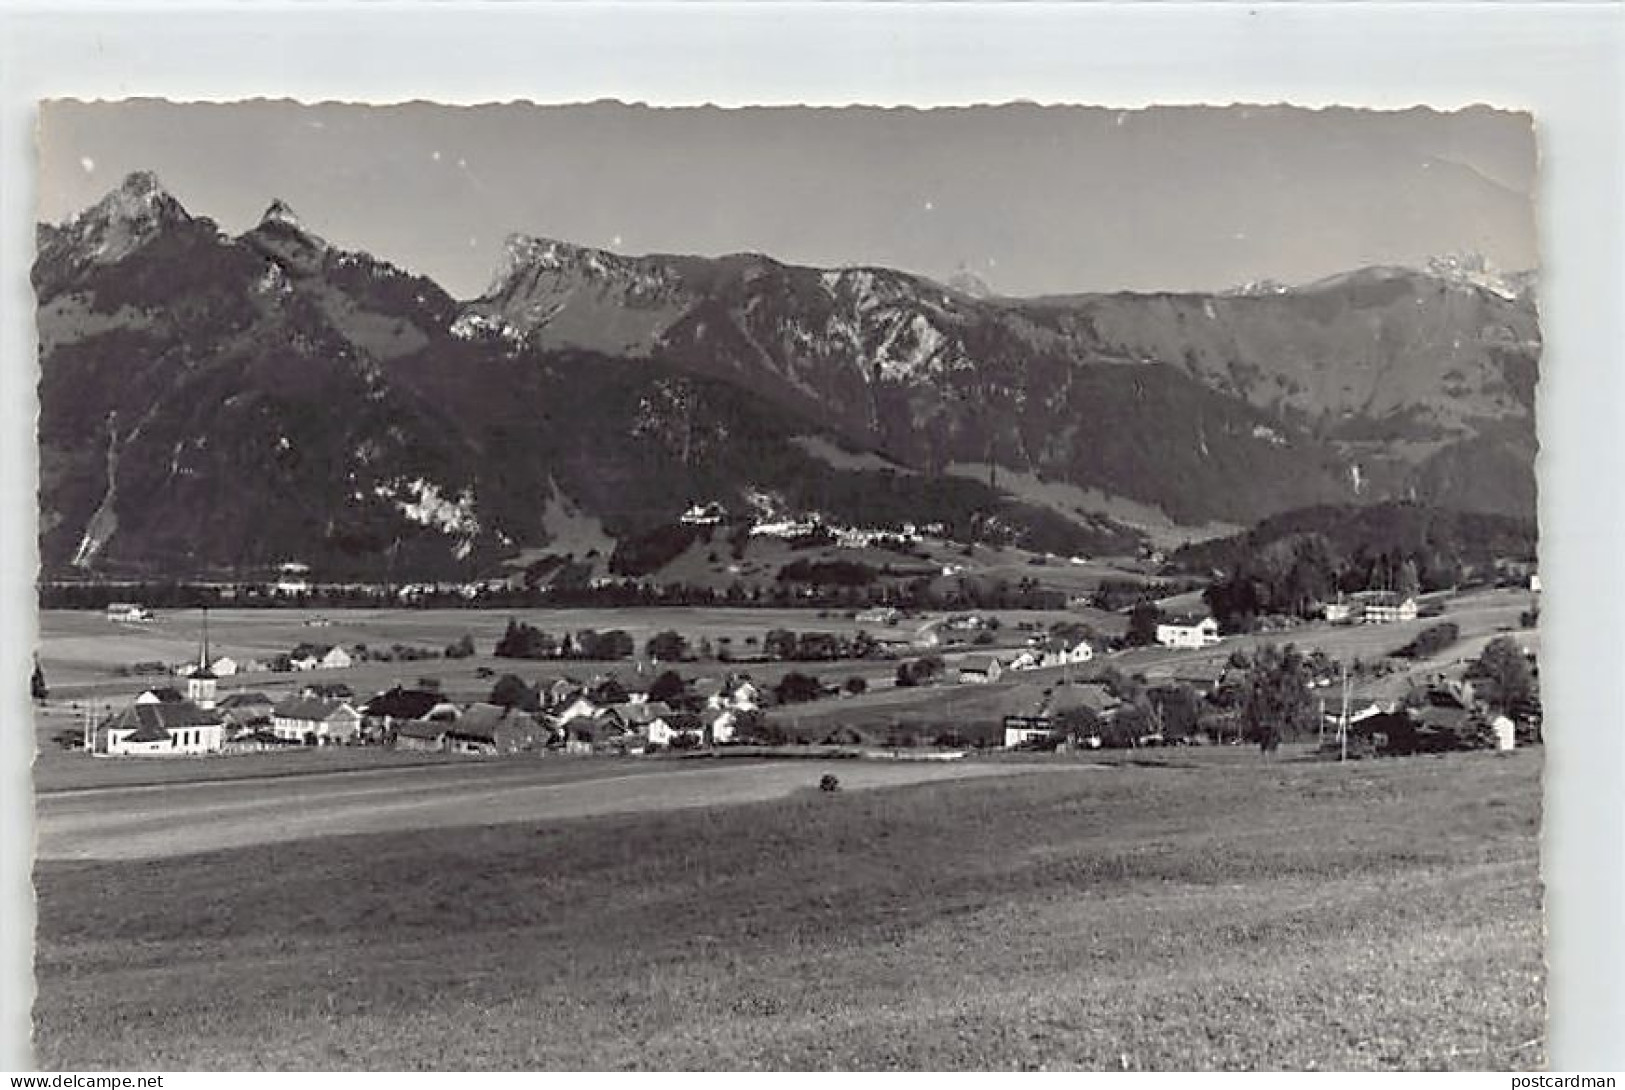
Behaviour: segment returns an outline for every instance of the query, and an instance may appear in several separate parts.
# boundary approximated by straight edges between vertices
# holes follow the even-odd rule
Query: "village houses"
[[[268,696],[261,692],[243,691],[229,694],[220,700],[217,706],[230,728],[269,727],[274,703]]]
[[[353,658],[343,647],[335,645],[308,645],[296,649],[295,654],[289,660],[291,668],[296,671],[305,671],[321,669],[347,669],[353,665]]]
[[[533,715],[520,709],[481,702],[469,705],[444,734],[446,751],[476,755],[497,755],[538,752],[546,749],[551,731]]]
[[[1094,660],[1094,648],[1086,638],[1073,641],[1064,641],[1058,645],[1049,645],[1042,642],[1021,652],[1011,663],[1009,668],[1013,670],[1026,670],[1084,664]]]
[[[351,744],[359,738],[362,713],[345,700],[310,697],[293,697],[278,703],[272,710],[271,732],[279,739],[321,745]]]

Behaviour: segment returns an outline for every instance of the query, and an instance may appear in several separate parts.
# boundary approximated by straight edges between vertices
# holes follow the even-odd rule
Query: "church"
[[[183,699],[138,699],[106,722],[102,731],[104,752],[116,756],[185,756],[221,752],[225,738],[225,716],[217,708],[217,678],[210,666],[207,618],[205,611],[198,668],[186,678],[186,693]]]

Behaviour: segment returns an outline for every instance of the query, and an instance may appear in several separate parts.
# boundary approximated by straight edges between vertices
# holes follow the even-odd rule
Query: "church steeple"
[[[210,652],[208,625],[208,610],[205,605],[202,609],[202,637],[200,667],[205,670],[209,669],[212,659]]]
[[[208,609],[204,606],[198,665],[188,679],[187,688],[187,698],[202,708],[211,709],[215,706],[217,679],[212,669],[208,631]]]

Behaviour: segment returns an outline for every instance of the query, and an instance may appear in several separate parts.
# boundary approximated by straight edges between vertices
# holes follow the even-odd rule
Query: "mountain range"
[[[942,522],[950,535],[1074,553],[1132,549],[1148,520],[1191,528],[1244,526],[1297,507],[1404,500],[1459,510],[1534,517],[1534,399],[1540,344],[1532,276],[1501,277],[1471,258],[1432,262],[1427,269],[1367,268],[1296,288],[1262,284],[1223,294],[1097,294],[1012,300],[967,275],[947,284],[888,268],[800,268],[757,254],[628,256],[515,234],[487,291],[466,302],[385,260],[331,246],[276,200],[255,227],[234,237],[184,208],[149,174],[137,174],[67,223],[39,226],[35,268],[40,354],[40,549],[45,573],[197,574],[254,571],[295,557],[336,578],[415,578],[491,573],[513,558],[556,547],[583,525],[611,539],[648,532],[702,501],[763,515],[815,511],[850,526]]]

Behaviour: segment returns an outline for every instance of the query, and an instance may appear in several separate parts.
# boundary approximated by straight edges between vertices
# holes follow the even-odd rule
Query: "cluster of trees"
[[[851,659],[869,659],[880,657],[884,650],[881,644],[864,630],[849,634],[814,631],[798,632],[782,628],[769,630],[763,638],[762,649],[767,658],[782,661],[833,661]]]
[[[1507,516],[1447,510],[1399,501],[1371,505],[1310,507],[1275,515],[1242,534],[1181,547],[1169,560],[1173,569],[1201,574],[1215,569],[1231,571],[1250,558],[1309,537],[1320,538],[1347,578],[1346,589],[1393,585],[1406,559],[1413,563],[1423,591],[1454,586],[1471,573],[1492,570],[1498,559],[1533,560],[1538,530],[1531,520]]]
[[[1382,588],[1410,596],[1453,587],[1494,574],[1498,561],[1530,559],[1534,556],[1535,528],[1528,521],[1500,516],[1451,512],[1405,504],[1382,504],[1358,508],[1313,508],[1274,517],[1243,535],[1187,547],[1176,553],[1170,565],[1178,570],[1218,572],[1205,593],[1207,603],[1226,632],[1250,631],[1266,615],[1307,615],[1335,594]]]
[[[494,651],[495,657],[519,659],[572,659],[608,661],[630,658],[634,655],[635,645],[630,635],[621,629],[603,631],[584,629],[558,637],[526,623],[510,618],[504,633],[497,643]]]
[[[645,642],[645,653],[648,658],[657,661],[689,661],[693,656],[689,641],[680,633],[674,630],[662,630]]]
[[[826,586],[858,587],[872,584],[879,576],[877,569],[863,562],[843,560],[815,561],[802,558],[783,566],[777,576],[779,581]]]
[[[1110,612],[1120,612],[1136,605],[1179,594],[1201,585],[1199,581],[1142,581],[1120,578],[1107,578],[1102,580],[1090,598],[1091,604],[1100,609]]]
[[[264,585],[246,583],[227,585],[180,583],[42,583],[38,590],[41,609],[103,609],[112,601],[135,601],[154,609],[192,609],[202,607],[289,609],[331,608],[470,609],[620,608],[655,606],[755,608],[815,607],[857,609],[884,606],[916,610],[1021,609],[1063,609],[1068,595],[1028,577],[1013,582],[1001,577],[963,577],[950,581],[915,568],[882,566],[871,582],[853,582],[863,573],[845,568],[846,561],[792,561],[787,578],[763,585],[734,580],[724,587],[677,581],[657,582],[631,575],[599,585],[589,583],[590,564],[551,558],[516,586],[417,587],[404,599],[399,584],[387,583],[320,586],[298,594],[274,594]]]
[[[1275,751],[1283,739],[1319,730],[1319,710],[1309,686],[1313,673],[1309,660],[1292,645],[1263,644],[1256,650],[1241,694],[1240,717],[1244,738],[1257,743],[1266,754]]]
[[[1538,679],[1529,659],[1512,637],[1499,636],[1489,642],[1479,657],[1468,669],[1467,676],[1489,705],[1515,718],[1520,719],[1539,716]]]
[[[352,656],[356,661],[398,662],[424,661],[442,657],[468,657],[474,654],[472,636],[466,635],[444,649],[427,648],[395,643],[387,647],[374,647],[364,643],[357,643],[352,649]],[[270,663],[272,670],[280,670],[282,660],[301,657],[313,651],[319,655],[327,650],[319,645],[303,643],[294,649],[290,656],[278,656]],[[468,655],[461,654],[466,642]],[[459,654],[451,654],[454,649]]]
[[[1306,655],[1293,646],[1265,645],[1233,666],[1222,685],[1206,696],[1185,683],[1171,682],[1153,684],[1109,666],[1094,677],[1123,703],[1105,719],[1087,705],[1062,706],[1055,714],[1055,740],[1098,737],[1106,748],[1127,748],[1150,736],[1173,742],[1203,733],[1217,740],[1237,738],[1258,744],[1264,752],[1273,752],[1284,739],[1302,736],[1318,729],[1318,706],[1307,683],[1325,667],[1313,654]],[[1064,703],[1064,693],[1053,698]]]
[[[1313,534],[1259,554],[1244,555],[1224,577],[1215,580],[1204,593],[1204,600],[1225,632],[1250,632],[1260,617],[1273,614],[1304,615],[1337,591],[1338,579],[1336,561],[1325,538]]]
[[[898,687],[911,687],[929,684],[943,676],[945,669],[945,661],[941,655],[929,654],[916,659],[901,661],[896,668],[895,683]]]

